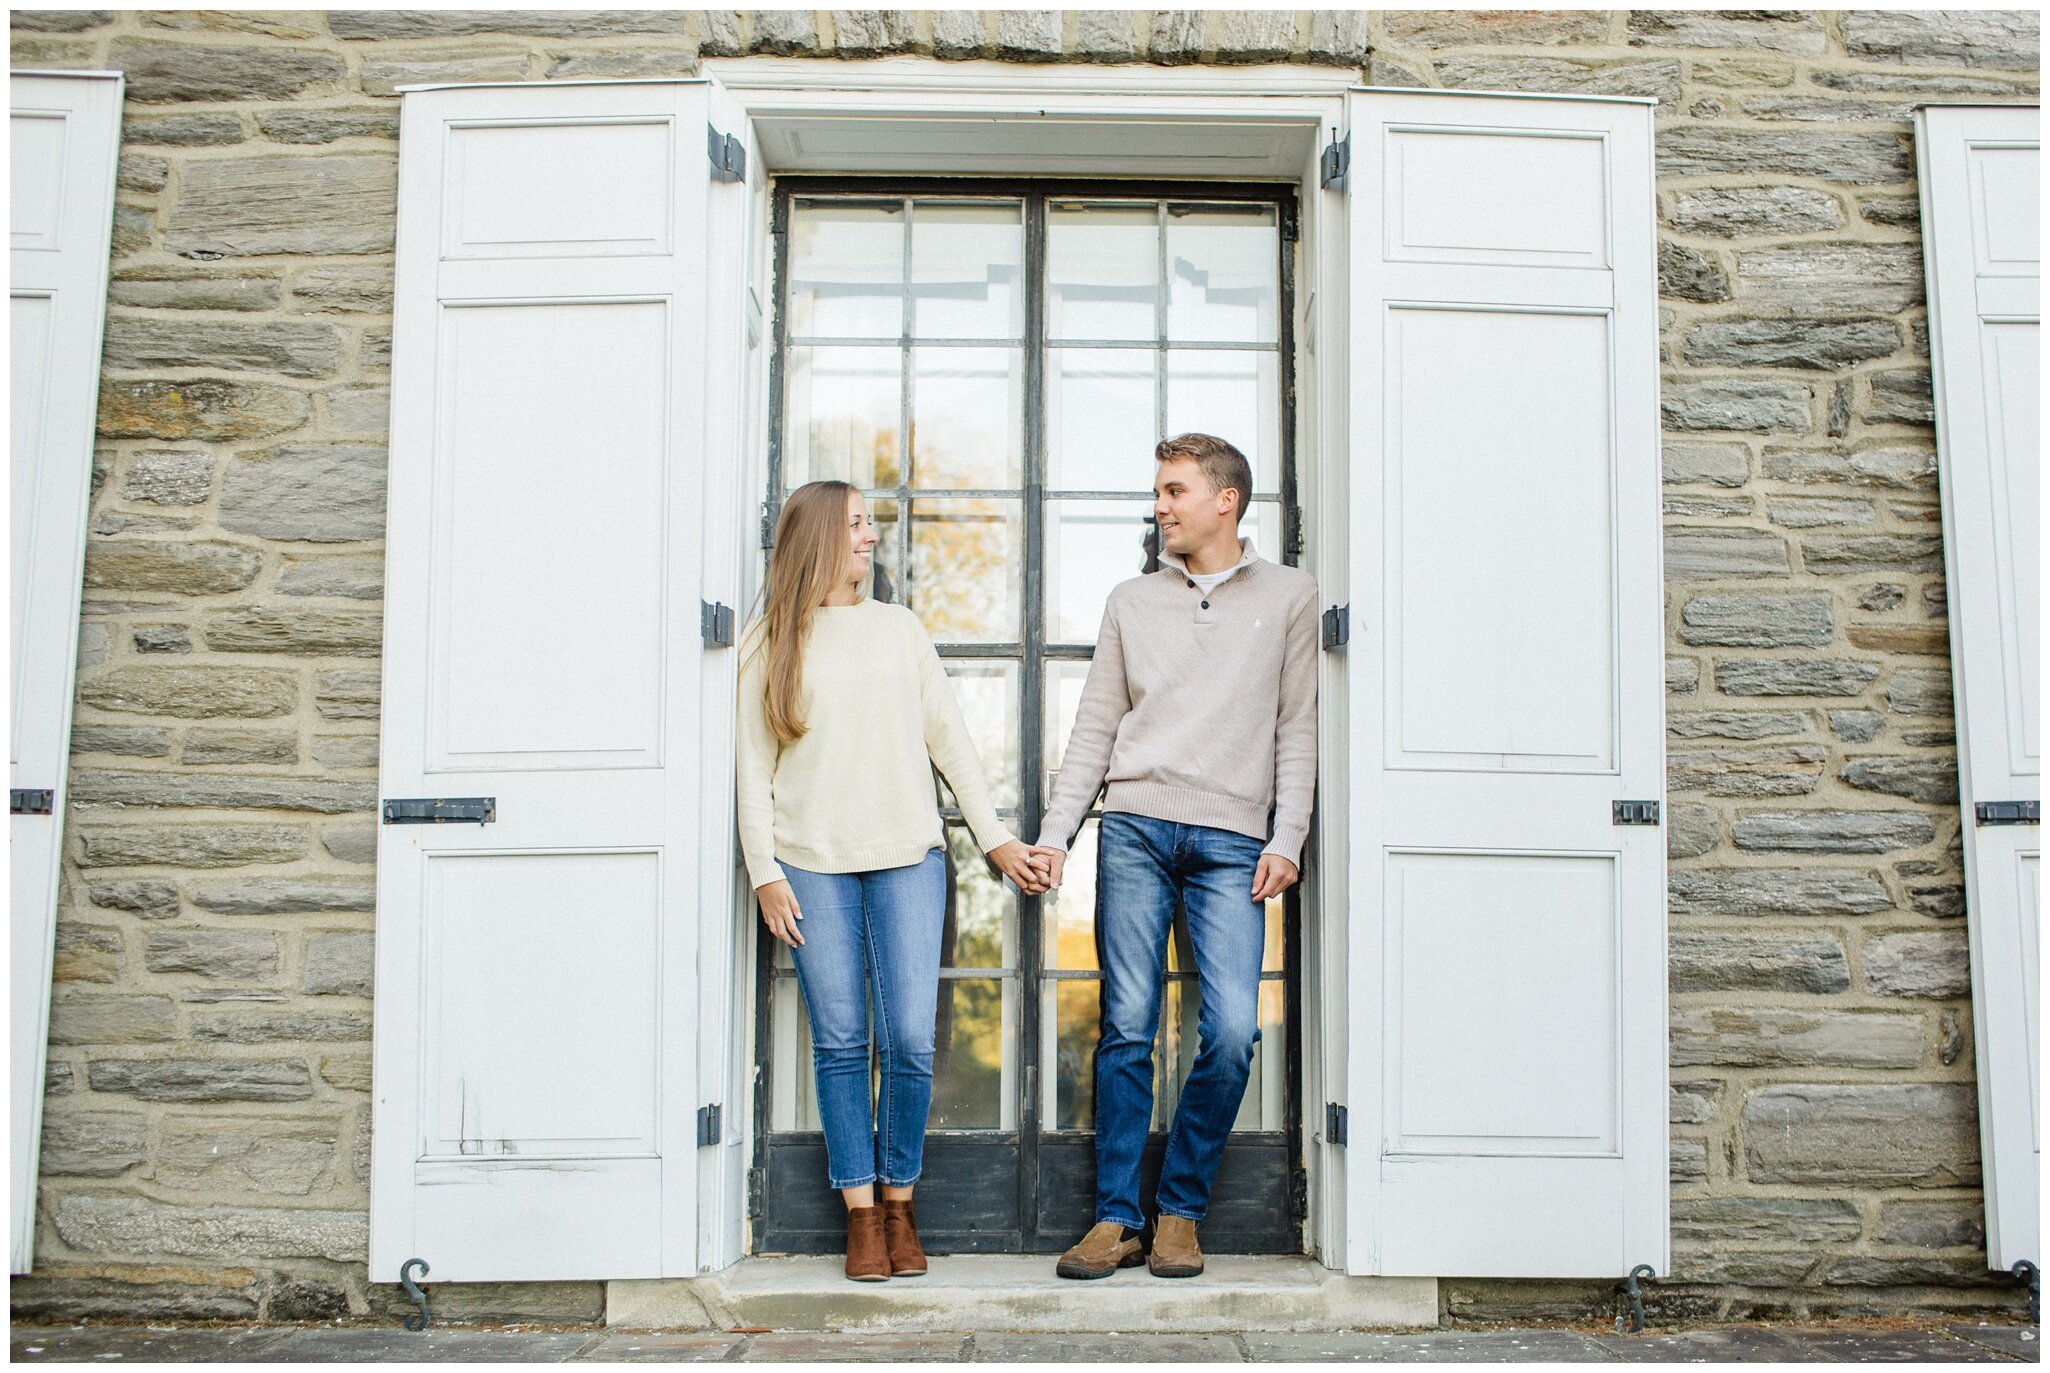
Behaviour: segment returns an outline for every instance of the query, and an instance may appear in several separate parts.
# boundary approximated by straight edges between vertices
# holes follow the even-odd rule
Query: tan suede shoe
[[[844,1271],[847,1278],[856,1281],[887,1281],[891,1275],[884,1230],[883,1212],[878,1206],[849,1208],[847,1215],[847,1245]]]
[[[1200,1275],[1204,1270],[1204,1259],[1198,1243],[1196,1222],[1166,1214],[1157,1217],[1157,1229],[1148,1263],[1152,1275],[1164,1278],[1182,1278]]]
[[[1124,1238],[1124,1226],[1112,1220],[1095,1224],[1081,1241],[1061,1256],[1056,1266],[1057,1276],[1074,1279],[1093,1279],[1107,1277],[1120,1268],[1136,1266],[1145,1260],[1142,1236]]]
[[[916,1232],[915,1203],[911,1200],[896,1200],[884,1198],[879,1203],[883,1217],[885,1241],[891,1277],[923,1276],[928,1271],[928,1262]]]

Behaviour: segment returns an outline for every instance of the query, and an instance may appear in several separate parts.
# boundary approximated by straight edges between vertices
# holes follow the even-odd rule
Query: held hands
[[[1285,891],[1299,880],[1298,866],[1273,854],[1263,854],[1258,861],[1251,897],[1256,902],[1262,902]]]
[[[1065,850],[1041,845],[1029,849],[1031,863],[1040,874],[1045,889],[1057,889],[1060,885],[1067,855]]]
[[[757,897],[762,920],[772,934],[782,942],[794,948],[805,942],[797,926],[802,917],[793,889],[788,881],[778,880],[757,888]]]
[[[1050,886],[1033,860],[1036,852],[1017,840],[1011,840],[988,852],[987,858],[1028,895],[1039,895],[1048,890]]]

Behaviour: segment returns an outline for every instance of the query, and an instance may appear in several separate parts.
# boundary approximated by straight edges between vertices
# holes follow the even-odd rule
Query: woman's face
[[[874,549],[879,540],[875,524],[864,497],[857,491],[849,494],[847,508],[847,525],[852,556],[850,562],[850,582],[858,584],[868,577],[873,565]]]

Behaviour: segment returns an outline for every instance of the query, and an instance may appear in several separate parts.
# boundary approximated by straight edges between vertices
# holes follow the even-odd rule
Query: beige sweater
[[[1266,841],[1264,851],[1299,865],[1312,811],[1316,776],[1317,593],[1314,578],[1300,570],[1261,559],[1242,541],[1247,554],[1232,576],[1206,594],[1190,581],[1177,555],[1162,554],[1163,571],[1125,581],[1112,590],[1072,731],[1039,835],[1040,843],[1065,849],[1101,789],[1106,810],[1233,831]]]
[[[795,743],[781,743],[767,725],[764,702],[767,652],[754,652],[759,624],[743,640],[738,706],[737,799],[742,852],[754,887],[785,879],[776,860],[815,872],[840,873],[878,870],[915,864],[944,841],[932,769],[944,775],[980,848],[987,853],[1012,839],[990,804],[985,774],[951,686],[928,634],[911,610],[867,598],[853,606],[819,608],[805,650],[800,710],[809,731]]]

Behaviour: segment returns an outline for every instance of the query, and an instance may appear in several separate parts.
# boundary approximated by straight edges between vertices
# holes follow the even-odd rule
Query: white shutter
[[[120,73],[16,74],[11,75],[11,651],[10,788],[51,792],[48,812],[10,815],[12,1272],[27,1272],[32,1256],[52,957],[79,621],[79,603],[95,426],[123,84]]]
[[[1349,1269],[1395,1275],[1596,1276],[1667,1264],[1665,864],[1663,827],[1613,823],[1612,802],[1664,800],[1663,698],[1652,111],[1647,102],[1358,92],[1350,103],[1352,465],[1349,665],[1352,1003],[1347,1166]]]
[[[1956,710],[1989,1258],[1996,1267],[2039,1260],[2038,1014],[2040,826],[1977,821],[1978,805],[2040,801],[2039,672],[2039,111],[2034,107],[1931,107],[1916,112],[1939,450],[1946,572]]]
[[[640,1278],[693,1274],[697,1248],[701,863],[729,861],[700,851],[708,760],[700,678],[729,667],[700,641],[706,439],[707,83],[425,89],[405,96],[401,149],[381,786],[383,798],[493,798],[489,824],[383,824],[380,828],[370,1277],[391,1282],[414,1256],[440,1281]]]

